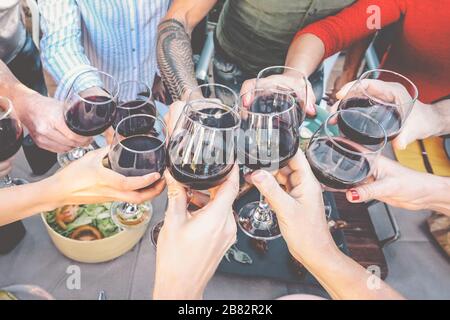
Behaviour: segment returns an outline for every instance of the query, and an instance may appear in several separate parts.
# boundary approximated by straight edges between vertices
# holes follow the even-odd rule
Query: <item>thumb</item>
[[[393,141],[392,139],[392,144],[394,148],[395,149],[402,150],[406,149],[407,145],[408,145],[408,141],[406,141],[405,134],[406,133],[402,131]]]
[[[276,211],[277,215],[283,215],[287,208],[294,204],[294,199],[282,189],[276,180],[271,174],[266,171],[262,170],[258,170],[252,174],[252,181],[257,188],[260,192],[266,199],[273,209]]]
[[[350,89],[354,84],[357,81],[354,81],[347,83],[343,86],[342,87],[336,94],[336,99],[338,100],[342,100],[347,94]]]
[[[372,200],[373,199],[379,199],[385,196],[389,189],[383,181],[384,180],[380,180],[372,183],[362,185],[358,187],[347,190],[346,195],[347,200],[352,203],[359,203]]]

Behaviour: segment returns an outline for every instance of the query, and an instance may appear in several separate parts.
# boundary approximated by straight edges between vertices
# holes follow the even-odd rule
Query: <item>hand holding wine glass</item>
[[[380,157],[373,171],[373,179],[362,185],[352,188],[346,192],[346,196],[349,202],[358,203],[368,201],[375,199],[396,207],[412,210],[428,209],[438,211],[450,216],[450,204],[448,199],[448,195],[450,191],[450,178],[442,177],[412,170],[403,166],[397,162],[384,157]]]
[[[156,267],[155,282],[153,299],[201,299],[206,285],[213,275],[226,252],[236,241],[236,225],[232,210],[232,205],[238,193],[239,187],[239,179],[238,168],[235,164],[233,169],[222,184],[218,187],[212,200],[203,208],[193,212],[187,211],[188,197],[185,187],[178,182],[166,171],[166,177],[168,188],[168,206],[165,216],[165,222],[159,234]]]
[[[123,119],[117,124],[113,141],[108,156],[109,163],[112,170],[126,176],[131,177],[142,176],[152,173],[156,173],[161,179],[166,167],[166,146],[167,130],[163,121],[155,116],[143,114],[134,114]],[[129,228],[148,223],[150,219],[150,203],[137,204],[125,202],[115,202],[111,207],[111,216],[117,225],[124,228]],[[157,184],[146,186],[162,192],[161,185],[164,186],[164,180],[159,180]]]
[[[412,81],[398,73],[388,70],[377,69],[368,71],[361,75],[359,79],[344,86],[338,94],[338,98],[341,98],[338,106],[339,110],[354,109],[364,113],[370,116],[380,123],[386,131],[388,141],[395,139],[402,131],[410,115],[417,100],[418,94],[417,88]]]
[[[296,259],[301,262],[312,260],[319,255],[327,252],[331,250],[337,249],[331,236],[327,222],[322,194],[322,190],[317,180],[313,174],[305,157],[300,149],[295,156],[289,160],[288,164],[277,172],[274,176],[266,171],[260,170],[253,172],[251,176],[251,180],[258,189],[265,197],[267,201],[276,213],[281,232],[288,245],[289,250]],[[280,185],[285,186],[285,191]]]
[[[65,122],[70,130],[79,135],[87,137],[92,137],[102,133],[112,125],[116,115],[116,106],[119,89],[119,85],[115,79],[109,74],[95,70],[89,70],[82,73],[75,78],[64,102],[65,111],[64,116]],[[62,167],[73,161],[80,158],[93,148],[84,148],[78,145],[78,147],[66,153],[58,155],[58,161]]]
[[[272,66],[264,69],[259,72],[256,78],[247,80],[242,84],[241,91],[241,95],[246,94],[245,98],[249,100],[242,102],[245,104],[250,104],[253,97],[248,94],[252,89],[257,88],[267,89],[276,88],[280,90],[284,90],[296,98],[300,106],[299,111],[299,116],[304,116],[304,110],[309,116],[313,116],[316,114],[315,107],[316,98],[311,84],[307,78],[298,70],[287,66]]]
[[[313,173],[326,190],[333,191],[343,191],[365,183],[370,177],[376,165],[376,162],[387,141],[386,132],[378,121],[366,114],[354,109],[342,110],[330,115],[317,131],[313,135],[307,148],[306,155]]]
[[[163,181],[158,182],[161,177],[160,173],[150,173],[140,176],[126,176],[112,170],[104,166],[104,159],[110,150],[108,146],[88,153],[82,158],[72,163],[48,178],[47,182],[55,187],[56,201],[55,207],[64,205],[69,203],[74,204],[85,204],[118,201],[129,201],[135,203],[141,203],[149,200],[155,197],[161,193],[165,185]],[[146,188],[151,184],[154,188]]]

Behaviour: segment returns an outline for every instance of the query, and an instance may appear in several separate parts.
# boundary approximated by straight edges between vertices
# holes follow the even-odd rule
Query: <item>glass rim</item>
[[[0,120],[6,119],[8,117],[12,114],[14,107],[13,109],[13,104],[11,100],[9,98],[2,96],[0,96],[0,101],[2,101],[6,102],[7,108],[5,112],[0,118]]]
[[[118,142],[121,146],[123,148],[131,152],[136,153],[146,153],[155,151],[166,145],[167,139],[167,127],[164,121],[159,118],[159,117],[146,114],[134,114],[136,115],[131,115],[124,118],[119,122],[115,130],[113,141],[117,135],[120,135],[118,131],[119,128],[122,123],[123,122],[131,118],[138,117],[143,117],[152,118],[156,121],[159,121],[162,125],[163,130],[166,131],[162,134],[164,134],[164,138],[161,144],[157,147],[148,150],[142,151],[135,150],[126,146],[122,144],[122,141],[126,139],[127,138],[137,136],[148,136],[148,134],[137,134],[126,137]],[[115,145],[111,144],[111,146],[110,150],[112,150],[113,149]]]
[[[208,129],[208,130],[227,131],[231,131],[236,129],[240,127],[241,122],[241,118],[239,113],[235,109],[228,106],[222,103],[213,100],[218,100],[220,99],[208,98],[204,99],[200,99],[191,101],[185,104],[183,108],[183,113],[188,120],[194,124]],[[187,112],[189,108],[193,108],[193,103],[199,103],[208,99],[212,99],[211,103],[221,107],[227,109],[227,110],[223,115],[230,113],[232,113],[236,121],[235,125],[225,128],[220,128],[214,127],[198,122],[191,118]],[[198,110],[193,109],[192,111],[198,114],[205,114]],[[181,120],[181,116],[178,120]]]
[[[413,104],[417,101],[419,93],[417,87],[410,79],[403,75],[397,72],[385,69],[373,69],[365,72],[359,77],[355,83],[363,84],[362,83],[363,80],[377,80],[379,79],[373,79],[367,78],[370,74],[375,73],[382,73],[394,75],[406,81],[411,86],[414,91],[414,95],[410,101],[402,103],[391,103],[383,101],[371,95],[363,88],[360,88],[366,96],[372,100],[379,103],[385,104],[391,106],[401,106],[406,105],[411,103]],[[409,95],[409,90],[405,87],[408,93]]]
[[[151,103],[156,109],[155,103],[154,105],[153,99],[150,88],[147,84],[142,81],[136,80],[127,80],[119,83],[119,90],[118,95],[120,94],[120,90],[125,83],[136,83],[145,86],[150,94],[145,100],[126,100],[128,101],[122,103],[118,103],[116,108],[119,108],[125,110],[132,110],[137,109],[143,106],[147,103]],[[142,101],[142,103],[136,106],[132,107],[124,107],[123,104],[127,103],[132,101]]]
[[[195,91],[195,90],[200,89],[201,93],[202,92],[201,88],[208,87],[219,87],[225,89],[230,92],[231,92],[234,98],[235,103],[233,105],[233,109],[237,106],[239,102],[239,98],[237,94],[232,89],[225,85],[218,83],[207,83],[193,87],[190,88],[191,90],[188,97],[187,103],[189,103],[193,101],[211,99],[215,99],[213,98],[207,98],[205,97],[197,99],[193,99],[191,98]],[[216,99],[220,100],[219,98]]]
[[[245,110],[246,113],[260,116],[264,116],[271,117],[281,115],[285,113],[289,112],[294,108],[296,108],[296,100],[291,94],[286,92],[283,90],[281,90],[273,88],[254,88],[244,93],[240,96],[239,110]],[[274,112],[266,113],[250,111],[250,110],[243,106],[242,101],[242,97],[250,93],[250,92],[261,91],[267,91],[265,90],[269,91],[289,96],[291,98],[292,102],[291,106],[285,110],[284,110],[280,112]]]
[[[322,125],[324,129],[326,135],[335,146],[348,152],[355,155],[379,154],[383,150],[387,143],[387,135],[386,131],[380,123],[376,120],[370,116],[358,110],[347,109],[345,110],[339,110],[329,115],[326,120]],[[337,116],[341,113],[345,113],[346,112],[351,112],[358,113],[364,117],[375,123],[382,131],[384,137],[383,142],[377,149],[378,150],[373,150],[367,149],[367,151],[361,152],[350,150],[339,144],[335,142],[336,137],[332,135],[332,133],[329,128],[329,121],[333,118],[331,117]],[[360,143],[356,142],[359,145],[363,146],[365,145]],[[349,140],[353,142],[350,138]]]
[[[111,78],[114,84],[115,93],[114,94],[110,94],[111,97],[107,100],[99,102],[92,101],[82,97],[81,96],[79,92],[74,93],[78,98],[84,102],[89,103],[94,105],[98,105],[110,102],[114,102],[117,98],[119,93],[120,87],[120,85],[118,81],[111,75],[105,72],[97,70],[91,69],[93,70],[87,70],[79,74],[74,80],[72,85],[72,87],[78,77],[84,74],[91,72],[99,73],[104,75],[109,78]],[[91,87],[90,87],[86,89],[93,88]],[[106,93],[108,93],[107,90]]]
[[[256,80],[260,79],[261,75],[268,70],[273,69],[284,69],[293,71],[297,72],[301,74],[303,79],[306,80],[306,78],[307,78],[303,72],[296,68],[288,66],[274,65],[276,66],[272,66],[266,67],[264,68],[259,71],[256,77]]]

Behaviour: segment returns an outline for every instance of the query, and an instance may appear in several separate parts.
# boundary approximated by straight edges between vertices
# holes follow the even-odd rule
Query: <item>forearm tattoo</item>
[[[192,57],[191,41],[189,36],[186,32],[183,24],[175,19],[171,19],[161,22],[158,28],[157,57],[158,64],[164,83],[168,88],[173,100],[180,100],[185,92],[189,89],[198,85],[195,76],[194,63]]]

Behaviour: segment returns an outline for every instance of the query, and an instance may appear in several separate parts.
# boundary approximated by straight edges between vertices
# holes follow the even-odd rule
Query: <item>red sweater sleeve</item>
[[[349,46],[354,42],[362,39],[378,31],[373,25],[376,20],[376,16],[379,12],[380,27],[382,28],[399,20],[404,12],[406,7],[404,1],[406,0],[358,0],[356,3],[346,8],[336,15],[328,17],[309,25],[297,33],[295,38],[303,34],[313,34],[320,38],[324,44],[325,48],[325,58]]]

